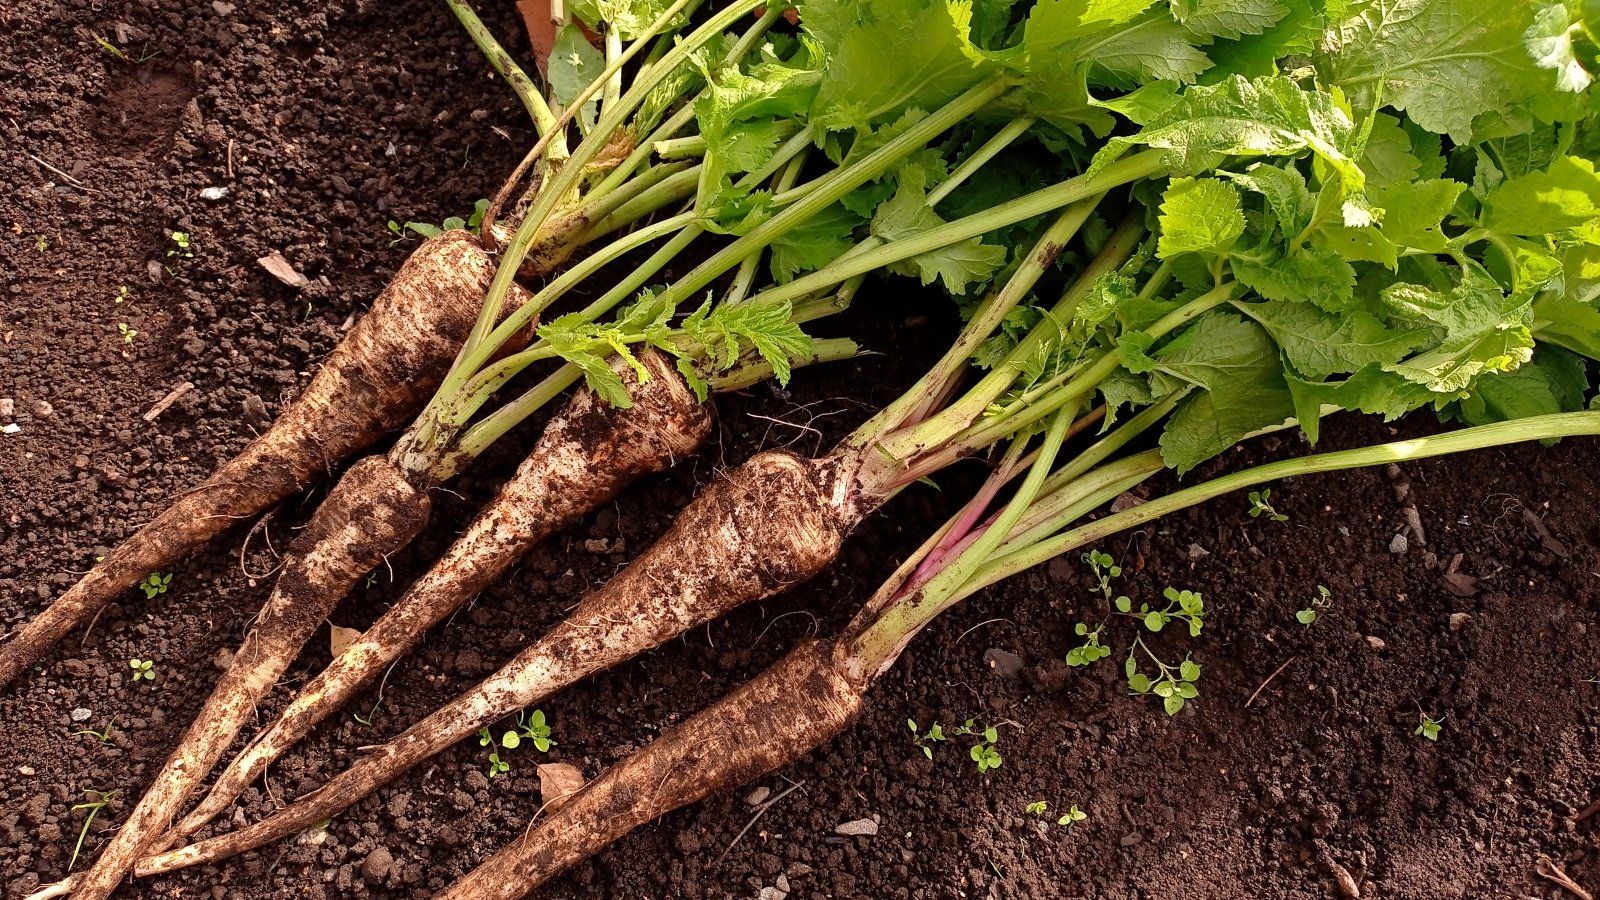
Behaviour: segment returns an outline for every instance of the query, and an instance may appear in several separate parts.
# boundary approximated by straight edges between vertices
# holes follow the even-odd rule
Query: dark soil
[[[1131,573],[1120,587],[1140,601],[1169,585],[1203,591],[1213,615],[1199,640],[1164,633],[1151,646],[1173,663],[1187,653],[1204,665],[1200,699],[1174,719],[1122,688],[1119,665],[1136,630],[1128,619],[1108,625],[1114,657],[1085,671],[1063,666],[1075,622],[1109,618],[1080,561],[1064,558],[975,598],[923,636],[878,688],[854,729],[759,786],[788,794],[736,841],[754,813],[745,788],[662,818],[554,883],[546,897],[756,897],[767,887],[817,897],[1339,898],[1341,872],[1368,898],[1566,897],[1534,873],[1541,854],[1591,890],[1600,890],[1600,819],[1572,820],[1600,791],[1600,661],[1587,632],[1600,624],[1600,450],[1589,440],[1277,484],[1272,500],[1288,522],[1248,518],[1244,497],[1228,497],[1106,546]],[[519,108],[435,0],[319,4],[64,0],[0,11],[0,130],[0,397],[13,399],[19,433],[0,436],[0,627],[11,629],[65,589],[101,553],[239,448],[282,407],[409,251],[384,229],[388,218],[438,221],[490,193],[531,140]],[[591,776],[777,658],[804,633],[835,630],[960,493],[917,489],[863,526],[830,572],[779,600],[745,610],[548,703],[558,745],[546,758],[519,748],[508,776],[484,778],[484,750],[470,740],[316,831],[214,868],[124,886],[124,897],[426,897],[506,843],[539,808],[536,762],[569,761]],[[85,860],[98,850],[194,714],[270,586],[265,575],[320,495],[316,490],[248,537],[243,526],[176,569],[170,592],[151,600],[132,593],[0,699],[0,888],[16,897],[64,874],[93,792],[116,791],[84,839]],[[343,769],[358,747],[386,738],[491,670],[645,546],[715,471],[776,443],[813,453],[895,394],[937,350],[951,323],[913,298],[890,298],[853,323],[886,356],[800,375],[787,395],[766,388],[722,402],[715,448],[634,490],[545,546],[250,791],[235,819],[251,820]],[[434,527],[336,614],[337,624],[363,627],[391,602],[513,466],[525,433],[438,499]],[[980,777],[958,737],[922,756],[905,723],[996,724],[1004,766]],[[1326,444],[1339,446],[1436,429],[1425,417],[1391,427],[1347,419],[1328,424]],[[1393,553],[1390,541],[1406,528],[1395,483],[1408,484],[1427,537]],[[267,717],[329,654],[320,636],[261,713]],[[314,282],[298,292],[278,283],[254,261],[276,249]],[[1253,443],[1213,465],[1221,469],[1300,448],[1289,439]],[[1309,628],[1295,621],[1322,584],[1333,602]],[[834,827],[864,817],[879,825],[875,836],[838,836]],[[1413,735],[1422,711],[1444,721],[1437,743]],[[130,681],[130,657],[156,660],[155,683]],[[488,17],[502,35],[518,34],[508,2]],[[182,383],[194,385],[151,422],[143,415]],[[1068,829],[1054,819],[1073,803],[1089,817]],[[192,256],[174,252],[171,230],[190,233]],[[109,742],[76,733],[113,722]]]

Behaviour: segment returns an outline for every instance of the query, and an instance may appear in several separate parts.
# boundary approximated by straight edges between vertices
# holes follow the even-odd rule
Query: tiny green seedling
[[[72,736],[88,735],[96,738],[99,743],[104,744],[109,742],[111,736],[114,723],[114,718],[108,721],[102,729],[98,731],[90,729],[85,729],[72,732]]]
[[[1278,511],[1270,504],[1271,488],[1249,492],[1248,499],[1250,503],[1249,514],[1251,518],[1258,518],[1264,515],[1272,521],[1283,522],[1289,520],[1289,516]]]
[[[170,586],[173,577],[172,573],[163,573],[155,572],[146,577],[138,586],[148,600],[167,592]]]
[[[1110,649],[1101,644],[1099,637],[1105,626],[1098,626],[1091,630],[1083,623],[1078,623],[1073,630],[1075,634],[1086,639],[1083,644],[1068,651],[1065,660],[1068,665],[1074,667],[1084,667],[1110,655]]]
[[[907,725],[913,736],[913,741],[922,751],[930,761],[933,757],[932,743],[945,742],[946,738],[941,724],[937,722],[933,723],[925,734],[919,734],[919,726],[913,719],[907,719]]]
[[[136,59],[131,57],[122,49],[102,35],[97,33],[93,35],[95,41],[103,51],[122,62],[132,64],[142,64],[159,55],[159,51],[151,51],[147,44]]]
[[[1151,609],[1148,603],[1140,603],[1137,613],[1133,610],[1132,603],[1127,597],[1117,597],[1116,608],[1120,613],[1140,619],[1150,632],[1159,632],[1173,621],[1182,621],[1187,624],[1191,637],[1197,637],[1202,630],[1205,611],[1203,598],[1200,592],[1177,589],[1169,586],[1163,590],[1163,596],[1169,603],[1164,609]]]
[[[129,660],[132,673],[132,681],[137,682],[141,680],[154,681],[156,677],[153,660],[142,660],[136,657]]]
[[[174,246],[168,249],[166,256],[171,257],[192,258],[194,254],[191,245],[191,236],[188,232],[180,231],[171,231],[169,234]]]
[[[113,299],[115,304],[120,304],[130,299],[130,291],[127,285],[120,285]]]
[[[980,775],[999,767],[1003,764],[1003,759],[996,749],[998,738],[998,729],[994,726],[987,726],[980,730],[975,726],[973,719],[968,719],[965,723],[952,729],[951,736],[978,736],[979,740],[969,750],[969,756],[977,766]]]
[[[132,344],[139,332],[126,323],[117,323],[117,328],[125,346]]]
[[[516,749],[524,739],[529,740],[538,752],[545,753],[557,743],[550,739],[551,729],[546,722],[546,717],[542,710],[535,710],[530,714],[518,713],[517,729],[505,731],[501,739],[501,746],[507,749]]]
[[[102,791],[87,790],[85,795],[98,798],[90,801],[74,805],[70,808],[74,811],[87,809],[89,813],[80,830],[67,870],[71,871],[79,857],[86,836],[99,811],[109,803],[117,791]]]
[[[1048,806],[1047,802],[1040,800],[1028,804],[1025,808],[1025,812],[1031,815],[1038,816],[1042,816],[1046,813]]]
[[[41,234],[36,237],[36,247],[39,253],[47,252],[50,247],[50,243],[47,237]]]
[[[999,768],[1003,764],[1003,759],[994,746],[994,740],[997,736],[996,729],[992,727],[985,730],[985,740],[973,746],[969,752],[969,756],[976,764],[980,774]]]
[[[1080,809],[1078,805],[1074,804],[1058,820],[1058,825],[1070,827],[1080,822],[1087,820],[1088,814],[1084,811]]]
[[[1442,730],[1442,724],[1446,716],[1434,719],[1425,712],[1419,712],[1421,720],[1414,732],[1415,735],[1420,736],[1431,742],[1436,742]]]
[[[1296,612],[1295,617],[1301,624],[1309,626],[1317,620],[1320,612],[1325,611],[1332,607],[1331,592],[1325,585],[1317,585],[1318,597],[1310,602],[1309,606]]]
[[[1107,600],[1120,605],[1128,599],[1124,596],[1113,597],[1112,579],[1121,577],[1123,571],[1110,555],[1097,550],[1092,550],[1081,557],[1090,567],[1097,581],[1099,590]]]
[[[488,199],[481,199],[475,203],[473,213],[465,219],[458,216],[447,217],[438,225],[425,222],[413,221],[399,222],[395,220],[387,220],[386,229],[395,236],[391,246],[407,238],[407,232],[426,238],[436,237],[446,231],[477,228],[485,215],[489,204]]]
[[[496,777],[509,771],[511,767],[508,762],[502,759],[497,752],[491,752],[488,758],[489,766],[487,775],[491,778]]]
[[[1195,683],[1201,675],[1201,666],[1187,657],[1177,666],[1168,666],[1150,650],[1140,637],[1135,637],[1135,648],[1131,649],[1125,661],[1125,674],[1129,688],[1135,694],[1143,695],[1152,694],[1161,698],[1164,709],[1169,716],[1173,716],[1183,709],[1187,702],[1198,697],[1198,689]],[[1153,678],[1141,672],[1134,649],[1141,649],[1157,668],[1157,676]]]

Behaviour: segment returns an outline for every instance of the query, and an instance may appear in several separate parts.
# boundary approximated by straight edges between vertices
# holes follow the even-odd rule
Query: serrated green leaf
[[[1289,13],[1289,8],[1275,0],[1172,0],[1171,15],[1196,35],[1236,40],[1246,35],[1260,35],[1279,22]]]
[[[939,279],[952,294],[964,293],[970,285],[985,281],[1003,266],[1007,255],[1005,249],[984,243],[978,238],[971,238],[920,254],[892,266],[890,270],[916,275],[924,285]],[[901,240],[937,229],[946,223],[929,205],[919,186],[903,181],[893,197],[879,205],[870,225],[871,233],[887,242]]]
[[[881,0],[868,6],[833,1],[801,4],[802,17],[827,50],[828,63],[810,116],[813,122],[832,130],[863,127],[896,118],[909,108],[936,109],[975,84],[995,67],[970,40],[971,4],[947,0]],[[814,12],[829,7],[821,32],[809,21]]]
[[[1244,232],[1245,222],[1238,190],[1232,184],[1213,178],[1173,178],[1166,190],[1161,207],[1158,255],[1165,258],[1188,252],[1224,255]]]
[[[1535,335],[1540,341],[1553,343],[1593,359],[1600,360],[1600,310],[1593,305],[1557,295],[1547,295],[1536,300],[1533,306]]]
[[[1547,169],[1504,180],[1487,194],[1483,225],[1499,234],[1537,236],[1586,224],[1600,217],[1600,176],[1591,160],[1570,156],[1560,156]]]
[[[1314,207],[1314,200],[1301,173],[1292,165],[1278,166],[1267,164],[1255,164],[1243,173],[1219,172],[1240,187],[1263,196],[1277,221],[1282,234],[1289,239],[1296,237],[1309,225]]]
[[[1355,284],[1355,272],[1351,264],[1330,249],[1314,246],[1301,248],[1289,257],[1282,257],[1275,247],[1252,251],[1236,251],[1230,258],[1231,269],[1237,280],[1268,300],[1310,302],[1328,311],[1341,311],[1350,304]]]
[[[1192,31],[1174,20],[1166,9],[1157,8],[1076,48],[1080,58],[1092,63],[1096,81],[1115,87],[1130,88],[1141,83],[1160,80],[1189,83],[1210,66],[1210,58],[1195,45],[1199,39]]]
[[[1324,11],[1327,5],[1323,0],[1279,0],[1285,11],[1283,16],[1259,34],[1246,36],[1238,40],[1213,45],[1207,50],[1215,65],[1200,78],[1203,83],[1213,83],[1235,75],[1254,77],[1278,73],[1278,60],[1288,56],[1309,54],[1323,33]]]
[[[1523,47],[1523,35],[1533,19],[1528,3],[1488,3],[1477,0],[1367,0],[1354,6],[1350,16],[1330,29],[1314,61],[1326,84],[1342,86],[1356,109],[1369,110],[1380,102],[1406,112],[1417,124],[1465,144],[1470,138],[1474,119],[1484,113],[1528,102],[1554,80],[1540,73]]]
[[[834,260],[854,245],[853,232],[866,221],[840,204],[834,204],[786,233],[771,244],[770,266],[778,283],[786,283],[799,274],[821,268]]]
[[[1576,23],[1564,2],[1542,4],[1523,35],[1524,44],[1537,67],[1555,71],[1557,90],[1578,93],[1584,91],[1593,79],[1579,60],[1574,47],[1573,36]]]
[[[1133,144],[1166,150],[1165,163],[1177,174],[1195,174],[1217,166],[1228,156],[1288,156],[1310,150],[1332,167],[1352,189],[1360,187],[1365,177],[1344,151],[1355,126],[1331,94],[1303,89],[1294,81],[1283,77],[1261,77],[1250,80],[1235,75],[1215,85],[1192,86],[1173,104],[1132,137],[1112,139],[1097,156],[1090,172],[1097,172]]]
[[[1429,336],[1426,328],[1391,330],[1375,317],[1360,310],[1335,316],[1308,303],[1291,301],[1270,301],[1259,303],[1237,304],[1238,308],[1265,327],[1297,371],[1310,379],[1320,381],[1333,374],[1352,373],[1371,363],[1385,364],[1397,362],[1426,342]]]
[[[1582,410],[1589,383],[1584,364],[1579,357],[1558,347],[1544,346],[1538,348],[1531,362],[1510,372],[1486,375],[1476,380],[1471,392],[1459,402],[1462,418],[1470,424],[1477,425],[1526,417]]]
[[[1342,381],[1318,382],[1302,378],[1291,372],[1285,375],[1300,426],[1313,445],[1318,439],[1322,407],[1327,406],[1382,416],[1385,421],[1391,421],[1411,411],[1441,400],[1441,395],[1372,364],[1363,368]]]
[[[1168,421],[1159,440],[1164,461],[1181,474],[1233,445],[1247,434],[1291,417],[1295,411],[1284,381],[1276,347],[1259,324],[1219,310],[1203,316],[1155,355],[1156,370],[1204,389],[1184,400]]]

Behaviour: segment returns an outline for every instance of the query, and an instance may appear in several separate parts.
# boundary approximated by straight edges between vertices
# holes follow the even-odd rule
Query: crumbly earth
[[[1590,890],[1600,890],[1600,818],[1573,820],[1600,792],[1600,663],[1590,631],[1600,625],[1600,447],[1587,440],[1278,484],[1271,500],[1289,521],[1249,518],[1244,497],[1226,497],[1104,546],[1129,572],[1117,587],[1141,602],[1172,586],[1202,591],[1212,614],[1200,639],[1165,632],[1148,644],[1171,664],[1188,654],[1203,665],[1199,700],[1173,719],[1123,688],[1119,672],[1136,624],[1113,616],[1078,559],[1060,559],[975,598],[920,637],[843,735],[775,776],[654,821],[544,891],[555,898],[800,898],[1338,898],[1345,878],[1369,898],[1567,897],[1535,872],[1541,855]],[[462,215],[499,183],[531,139],[519,107],[435,0],[345,0],[330,4],[62,0],[0,11],[0,130],[0,391],[20,432],[0,436],[0,626],[9,630],[66,588],[94,559],[263,428],[405,257],[385,222]],[[782,598],[746,609],[547,703],[557,745],[543,757],[523,743],[505,776],[485,777],[486,749],[467,741],[316,831],[218,866],[124,886],[123,897],[427,897],[520,833],[540,806],[536,763],[566,761],[591,776],[778,658],[807,632],[830,633],[949,508],[978,466],[968,463],[939,492],[918,487],[863,525],[830,571]],[[101,847],[196,711],[268,591],[275,558],[324,492],[316,490],[177,566],[165,595],[129,595],[0,697],[0,891],[18,897],[64,874],[96,792],[114,792],[86,831],[84,858]],[[924,297],[881,296],[846,323],[885,355],[800,375],[787,393],[764,388],[723,400],[711,450],[639,486],[540,549],[269,773],[235,811],[247,821],[304,792],[497,666],[643,548],[713,473],[773,444],[816,453],[908,383],[950,334],[951,319]],[[433,527],[335,613],[337,625],[364,627],[446,544],[530,442],[536,421],[437,499]],[[930,761],[912,740],[907,721],[996,725],[1003,766],[980,776],[961,737],[934,746]],[[1325,429],[1331,447],[1435,430],[1426,416],[1393,425],[1337,419]],[[1081,671],[1062,664],[1076,622],[1106,622],[1113,658]],[[329,654],[320,635],[260,713],[266,718]],[[1212,464],[1218,470],[1303,449],[1290,438],[1253,443]],[[254,261],[276,250],[312,282],[296,291]],[[750,791],[791,789],[751,826]],[[1295,621],[1321,584],[1332,597],[1312,626]],[[501,35],[519,35],[509,2],[484,13]],[[1407,485],[1426,539],[1410,532],[1396,484]],[[155,682],[131,681],[129,658],[154,659]],[[1413,734],[1423,712],[1443,721],[1437,743]],[[1069,829],[1054,819],[1074,803],[1089,815]],[[873,835],[839,835],[836,826],[866,818]],[[145,414],[187,384],[159,416]]]

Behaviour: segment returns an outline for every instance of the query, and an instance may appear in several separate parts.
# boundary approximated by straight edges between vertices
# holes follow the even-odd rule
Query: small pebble
[[[748,805],[753,807],[759,805],[767,800],[771,793],[771,789],[765,786],[760,786],[753,790],[746,796],[745,801]]]
[[[389,850],[380,846],[369,853],[361,865],[361,873],[364,879],[370,884],[380,883],[389,873],[393,865],[393,856]]]
[[[1463,612],[1452,613],[1449,617],[1448,623],[1450,631],[1459,631],[1471,618],[1470,614]]]
[[[1404,554],[1409,548],[1409,541],[1404,533],[1394,535],[1389,545],[1390,552],[1397,554]]]
[[[213,201],[223,199],[228,193],[228,188],[225,186],[212,186],[201,189],[199,193],[200,197],[204,199]]]
[[[232,14],[236,11],[236,5],[222,0],[214,0],[211,4],[214,11],[220,16],[228,16]]]
[[[90,719],[93,715],[90,709],[79,707],[72,710],[70,714],[71,721],[75,723],[81,723]]]
[[[787,893],[771,886],[767,886],[762,888],[756,900],[785,900]]]
[[[0,398],[0,418],[10,418],[15,416],[15,402],[13,398]]]
[[[878,824],[872,820],[863,818],[843,823],[835,827],[836,834],[851,836],[869,836],[878,834]]]
[[[792,891],[788,877],[784,874],[780,873],[775,880],[775,885],[778,890],[786,894]]]
[[[1191,543],[1188,548],[1187,555],[1188,560],[1192,562],[1200,560],[1210,555],[1209,551],[1196,543]]]
[[[1378,636],[1366,636],[1365,641],[1372,650],[1377,651],[1383,651],[1386,647],[1386,642]]]

